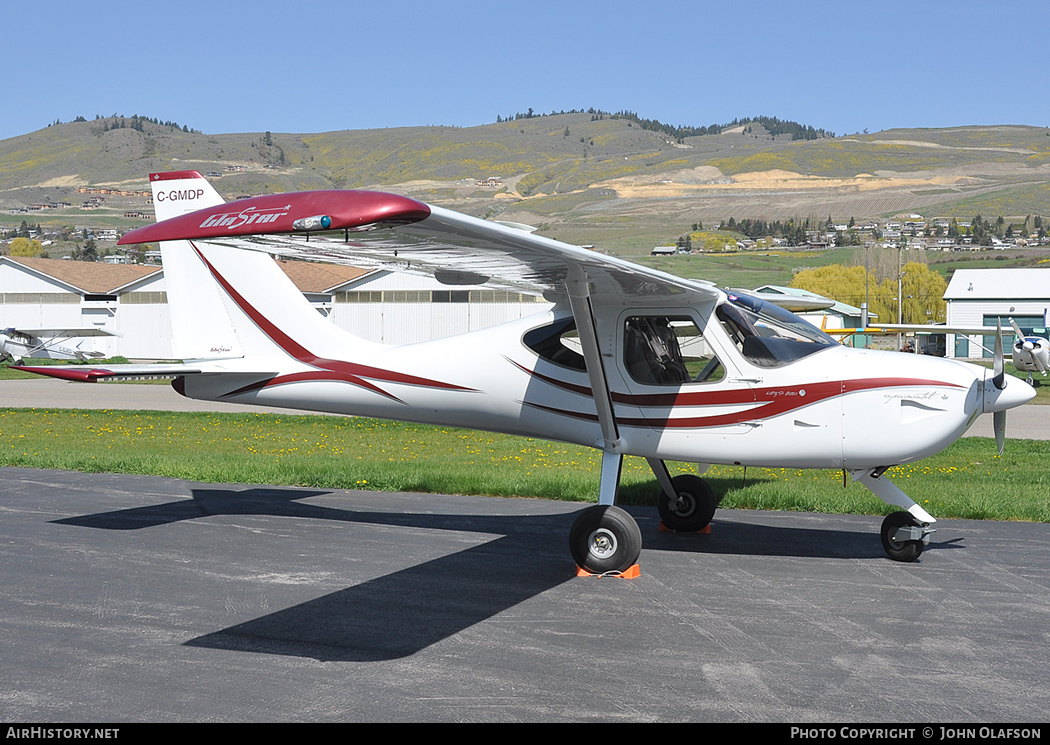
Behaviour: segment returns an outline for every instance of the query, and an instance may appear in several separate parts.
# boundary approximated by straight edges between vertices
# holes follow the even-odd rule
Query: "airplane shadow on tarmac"
[[[331,492],[274,488],[227,489],[200,488],[192,490],[192,499],[56,520],[59,524],[108,530],[134,530],[216,515],[283,516],[389,526],[489,533],[499,538],[400,570],[186,642],[187,646],[306,657],[324,661],[378,661],[406,657],[576,577],[566,542],[575,513],[527,516],[356,511],[306,504],[298,501]],[[723,521],[717,515],[710,535],[669,534],[658,531],[658,518],[653,508],[629,507],[642,529],[646,551],[886,560],[876,535],[869,531],[778,527],[749,522],[742,511]],[[947,542],[926,549],[960,547]]]

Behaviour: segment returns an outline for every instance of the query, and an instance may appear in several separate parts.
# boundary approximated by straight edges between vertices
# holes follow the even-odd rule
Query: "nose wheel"
[[[912,562],[918,559],[924,549],[928,545],[931,529],[917,520],[913,515],[904,511],[898,511],[890,514],[884,519],[881,530],[881,539],[884,549],[889,557],[894,560],[904,562]]]

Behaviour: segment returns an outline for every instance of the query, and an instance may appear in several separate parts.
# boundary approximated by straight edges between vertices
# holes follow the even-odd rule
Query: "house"
[[[389,344],[403,344],[421,342],[478,330],[548,310],[553,305],[540,296],[481,286],[444,285],[429,276],[378,270],[365,273],[343,284],[329,288],[332,305],[328,316],[335,325],[367,340]]]

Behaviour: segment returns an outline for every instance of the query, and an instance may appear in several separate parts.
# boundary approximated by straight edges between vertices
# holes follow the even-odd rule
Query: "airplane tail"
[[[172,327],[173,355],[182,360],[258,359],[289,355],[301,360],[319,354],[331,353],[335,344],[344,353],[351,348],[375,345],[342,331],[320,316],[268,253],[200,241],[174,240],[160,242],[165,275],[165,285]],[[150,174],[158,221],[225,203],[215,189],[196,171]],[[231,219],[240,215],[235,203],[231,205]]]
[[[173,356],[183,359],[197,359],[243,356],[220,294],[187,240],[160,242],[168,307],[171,321]],[[225,201],[204,177],[197,170],[150,174],[156,220],[161,221],[204,208],[219,205]]]

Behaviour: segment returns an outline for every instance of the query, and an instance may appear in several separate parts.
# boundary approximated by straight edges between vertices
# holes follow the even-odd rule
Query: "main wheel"
[[[912,562],[918,559],[924,548],[922,540],[897,540],[893,537],[899,527],[921,527],[921,523],[912,515],[905,511],[898,511],[890,514],[883,521],[881,531],[881,539],[884,549],[889,557],[894,560],[904,562]]]
[[[600,505],[587,508],[577,517],[570,531],[570,551],[578,566],[594,574],[625,571],[635,564],[640,554],[642,542],[640,529],[631,515],[622,509],[614,506]]]
[[[674,477],[671,481],[677,496],[674,500],[662,490],[658,496],[657,505],[661,520],[665,526],[673,530],[687,532],[695,532],[701,530],[711,522],[718,504],[718,500],[705,480],[695,475],[685,474]]]

